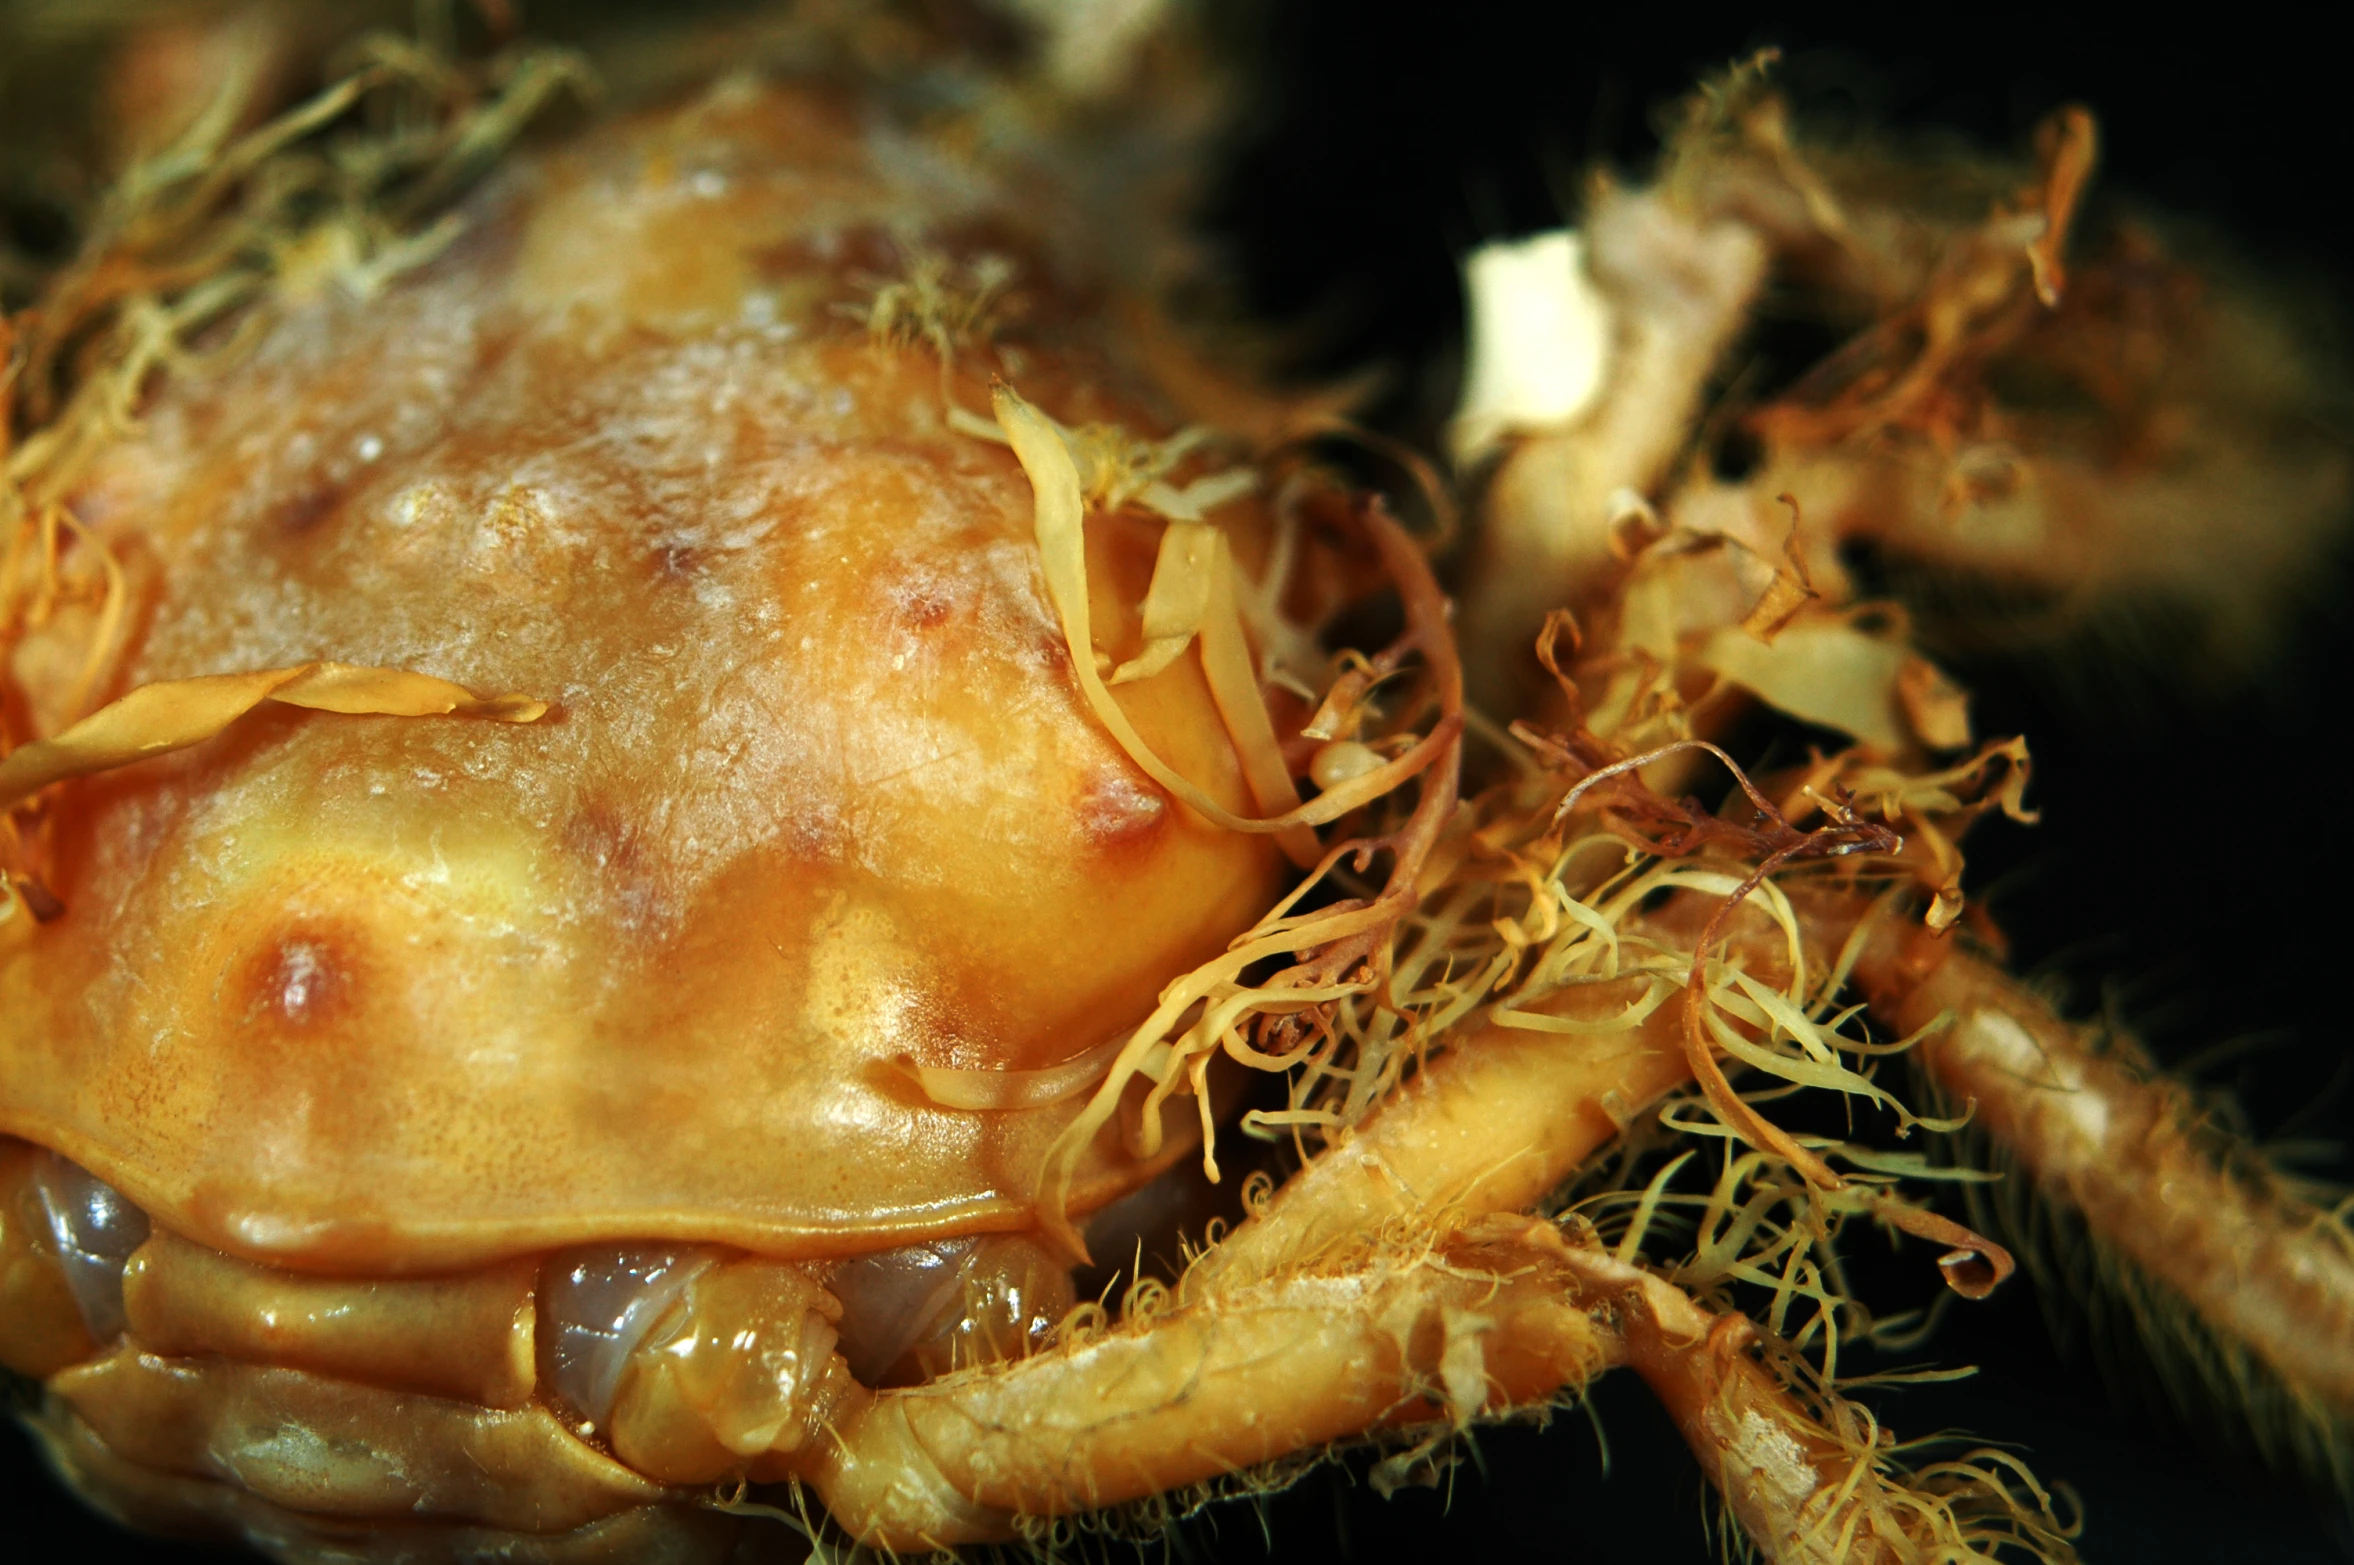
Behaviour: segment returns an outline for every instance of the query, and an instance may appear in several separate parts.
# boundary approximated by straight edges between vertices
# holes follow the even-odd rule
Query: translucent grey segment
[[[553,1389],[566,1401],[600,1426],[609,1419],[623,1367],[695,1275],[711,1265],[711,1253],[698,1247],[645,1245],[569,1252],[552,1260],[544,1277],[541,1298]]]
[[[844,1309],[839,1328],[840,1348],[854,1377],[871,1386],[901,1358],[943,1311],[960,1301],[960,1289],[974,1250],[972,1239],[927,1242],[868,1255],[838,1265],[827,1284]]]
[[[66,1279],[88,1330],[101,1342],[110,1341],[124,1331],[123,1269],[130,1256],[148,1238],[151,1226],[147,1215],[114,1189],[78,1165],[53,1154],[41,1162],[34,1183]]]

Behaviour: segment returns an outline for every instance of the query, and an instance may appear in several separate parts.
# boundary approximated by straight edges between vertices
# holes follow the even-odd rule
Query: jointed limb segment
[[[1269,1205],[1205,1257],[1183,1280],[1171,1309],[1023,1361],[880,1394],[842,1420],[813,1480],[830,1513],[856,1536],[905,1548],[1007,1537],[1017,1516],[1051,1516],[1111,1506],[1235,1473],[1298,1452],[1410,1426],[1443,1429],[1517,1408],[1540,1407],[1614,1363],[1631,1362],[1666,1404],[1745,1531],[1776,1561],[1909,1559],[1923,1542],[1959,1541],[1993,1509],[1996,1527],[2053,1556],[2066,1555],[2065,1534],[2038,1492],[2014,1504],[2002,1478],[1963,1463],[1935,1493],[1893,1478],[1888,1445],[1866,1415],[1825,1393],[1810,1412],[1743,1317],[1716,1315],[1664,1280],[1523,1215],[1656,1100],[1691,1080],[1679,1009],[1666,1005],[1626,1031],[1577,1038],[1491,1024],[1432,1062],[1356,1132],[1287,1181]],[[1548,1011],[1614,1014],[1626,998],[1601,984],[1553,996]],[[1862,903],[1815,908],[1806,936],[1843,942]],[[1745,943],[1741,957],[1770,973],[1777,941]]]
[[[1654,1101],[1689,1081],[1689,1064],[1676,1038],[1672,1006],[1627,1032],[1571,1042],[1553,1034],[1502,1027],[1486,1027],[1428,1065],[1354,1135],[1304,1167],[1280,1188],[1263,1216],[1241,1227],[1202,1259],[1184,1282],[1188,1292],[1264,1279],[1392,1224],[1523,1210],[1538,1203]],[[1605,1014],[1625,1001],[1617,985],[1581,989],[1561,1006]]]
[[[2098,1047],[2092,1031],[2067,1023],[2017,981],[1976,957],[1921,949],[1890,932],[1871,941],[1856,975],[1895,1026],[1909,1028],[1950,1012],[1953,1022],[1921,1044],[1922,1064],[1954,1100],[1975,1104],[1974,1123],[2008,1152],[2042,1192],[2076,1210],[2095,1239],[2181,1298],[2217,1337],[2243,1348],[2326,1419],[2354,1414],[2354,1244],[2334,1216],[2294,1197],[2254,1162],[2236,1168],[2212,1131],[2202,1130],[2183,1090]]]
[[[2045,1559],[2069,1559],[2073,1527],[2060,1521],[2049,1496],[2012,1460],[1986,1451],[1910,1473],[1897,1467],[1895,1443],[1860,1407],[1825,1394],[1811,1410],[1758,1353],[1762,1339],[1745,1315],[1712,1313],[1657,1276],[1592,1249],[1572,1249],[1564,1257],[1589,1299],[1614,1301],[1609,1312],[1628,1362],[1665,1406],[1740,1527],[1773,1565],[1881,1565],[1927,1558],[1984,1559],[1986,1546],[2014,1542]]]
[[[1401,1426],[1453,1424],[1546,1402],[1617,1360],[1619,1347],[1579,1301],[1557,1232],[1538,1220],[1503,1218],[1481,1224],[1416,1250],[1378,1243],[1349,1264],[1216,1291],[1178,1309],[1019,1363],[884,1393],[843,1422],[815,1483],[831,1515],[857,1537],[903,1549],[1006,1537],[1012,1515],[1051,1516],[1112,1506],[1242,1471],[1299,1452]]]
[[[1469,1030],[1189,1273],[1166,1306],[1023,1360],[957,1372],[915,1387],[870,1393],[838,1375],[806,1440],[754,1437],[765,1402],[701,1382],[672,1346],[656,1353],[672,1405],[731,1412],[710,1426],[729,1453],[757,1452],[750,1477],[805,1479],[852,1537],[904,1551],[1008,1539],[1040,1520],[1145,1500],[1372,1435],[1433,1443],[1477,1419],[1545,1408],[1614,1363],[1632,1363],[1667,1405],[1744,1529],[1776,1560],[1876,1559],[1951,1529],[1945,1502],[1890,1478],[1887,1446],[1859,1409],[1790,1389],[1813,1384],[1738,1316],[1719,1316],[1654,1275],[1524,1215],[1655,1102],[1691,1079],[1680,1008],[1666,1003],[1621,1030],[1565,1034],[1500,1023]],[[672,1339],[744,1341],[744,1321],[775,1322],[775,1344],[798,1365],[837,1361],[814,1336],[807,1302],[761,1294],[700,1335],[681,1326]],[[1534,1014],[1565,1023],[1623,1018],[1638,975],[1549,994]],[[1761,918],[1735,929],[1731,958],[1769,980],[1790,961],[1783,927]],[[140,1360],[81,1386],[84,1416],[103,1415],[153,1376]],[[1863,904],[1851,898],[1806,907],[1805,944],[1844,940]],[[1628,934],[1686,945],[1692,898],[1631,918]],[[729,1464],[672,1439],[684,1463],[631,1459],[643,1472],[693,1485]],[[182,1454],[148,1453],[157,1470],[202,1471]],[[624,1405],[606,1431],[620,1450],[632,1426]]]
[[[1742,1528],[1777,1565],[1875,1565],[2008,1535],[2064,1559],[2067,1532],[2029,1480],[2024,1501],[1985,1465],[1949,1464],[1917,1488],[1894,1470],[1893,1445],[1858,1409],[1825,1397],[1826,1423],[1757,1355],[1758,1335],[1744,1316],[1714,1313],[1660,1278],[1529,1217],[1489,1216],[1418,1251],[1378,1243],[1348,1266],[1213,1291],[1176,1311],[1018,1363],[881,1394],[844,1422],[813,1482],[833,1518],[862,1541],[907,1550],[1005,1538],[1016,1520],[1094,1510],[1213,1480],[1308,1450],[1388,1432],[1460,1429],[1476,1418],[1545,1407],[1615,1364],[1630,1363],[1667,1407]]]

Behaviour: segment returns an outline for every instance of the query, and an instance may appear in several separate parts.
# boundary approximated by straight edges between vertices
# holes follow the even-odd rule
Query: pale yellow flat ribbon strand
[[[546,703],[518,695],[480,696],[462,686],[414,671],[317,662],[285,668],[159,682],[135,689],[51,738],[27,742],[0,760],[0,809],[10,808],[53,783],[105,771],[202,743],[268,702],[338,714],[404,716],[462,715],[529,723],[546,713]]]
[[[1090,708],[1128,757],[1157,783],[1206,820],[1228,830],[1279,834],[1329,823],[1396,788],[1440,758],[1460,719],[1448,718],[1403,755],[1281,814],[1255,819],[1229,811],[1155,753],[1137,731],[1095,667],[1083,532],[1085,505],[1076,465],[1055,425],[1002,383],[993,393],[993,406],[1008,441],[1033,486],[1036,534],[1049,596],[1060,619],[1075,675]]]

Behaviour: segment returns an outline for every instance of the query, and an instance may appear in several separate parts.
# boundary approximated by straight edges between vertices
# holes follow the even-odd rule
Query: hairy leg
[[[2203,1124],[2183,1087],[2154,1075],[2128,1052],[2101,1048],[2096,1031],[2068,1023],[2021,983],[1979,957],[1887,930],[1870,941],[1856,975],[1893,1026],[1910,1031],[1950,1012],[1953,1022],[1919,1047],[1924,1067],[1956,1102],[1974,1104],[1974,1123],[2013,1155],[2041,1192],[2080,1213],[2094,1237],[2175,1293],[2225,1342],[2241,1346],[2297,1395],[2343,1416],[2354,1409],[2354,1243],[2335,1216],[2300,1199],[2229,1139]]]
[[[1474,1415],[1542,1404],[1615,1362],[1632,1361],[1668,1406],[1743,1527],[1774,1560],[1876,1559],[1955,1526],[1951,1509],[1891,1478],[1884,1444],[1852,1408],[1825,1398],[1839,1431],[1809,1413],[1762,1360],[1743,1317],[1715,1315],[1654,1275],[1569,1241],[1552,1225],[1517,1214],[1562,1182],[1648,1105],[1691,1079],[1673,1005],[1624,1033],[1573,1037],[1488,1025],[1432,1062],[1348,1140],[1312,1162],[1185,1276],[1171,1309],[1028,1359],[881,1394],[836,1425],[832,1449],[811,1476],[832,1515],[859,1537],[904,1548],[1006,1537],[1016,1514],[1057,1515],[1162,1493],[1303,1450],[1402,1425],[1460,1426]],[[1554,995],[1545,1008],[1594,1020],[1624,1006],[1613,985]],[[1743,957],[1770,974],[1776,943],[1758,939]],[[1853,921],[1824,914],[1810,935],[1842,937]]]
[[[1018,1515],[1049,1517],[1147,1498],[1374,1431],[1423,1428],[1438,1437],[1481,1416],[1541,1408],[1613,1365],[1631,1364],[1670,1412],[1736,1521],[1773,1565],[1871,1565],[1941,1556],[2008,1537],[2063,1559],[2067,1543],[2044,1495],[2017,1468],[1984,1453],[1912,1474],[1899,1469],[1893,1441],[1854,1406],[1831,1397],[1810,1408],[1783,1383],[1745,1316],[1713,1312],[1656,1275],[1574,1242],[1542,1219],[1495,1214],[1418,1249],[1376,1242],[1342,1264],[1214,1291],[1172,1310],[1030,1359],[879,1394],[838,1426],[826,1460],[809,1475],[833,1518],[863,1541],[903,1550],[1006,1538]]]
[[[1401,1425],[1462,1426],[1475,1416],[1543,1403],[1618,1359],[1617,1340],[1590,1319],[1563,1265],[1553,1229],[1532,1220],[1505,1220],[1462,1230],[1422,1247],[1373,1244],[1345,1262],[1227,1288],[1025,1360],[883,1393],[844,1419],[812,1480],[833,1518],[860,1539],[902,1550],[1008,1538],[1015,1514],[1044,1517],[1112,1506],[1215,1479],[1334,1442]]]

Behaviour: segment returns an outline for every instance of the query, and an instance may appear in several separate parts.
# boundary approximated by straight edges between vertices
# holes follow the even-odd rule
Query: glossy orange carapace
[[[138,607],[116,687],[322,659],[411,668],[552,703],[537,724],[264,714],[211,745],[74,785],[59,811],[52,878],[64,912],[0,958],[0,1128],[80,1161],[180,1235],[298,1269],[432,1270],[599,1236],[722,1240],[784,1257],[849,1253],[935,1235],[1026,1226],[1044,1154],[1072,1105],[974,1113],[929,1103],[905,1066],[1033,1070],[1077,1056],[1139,1019],[1159,989],[1263,911],[1280,865],[1266,838],[1216,831],[1139,774],[1082,704],[1039,572],[1030,485],[1007,450],[950,424],[952,405],[986,414],[988,375],[1009,374],[1057,416],[1164,434],[1176,422],[1090,328],[1091,308],[976,166],[861,117],[843,100],[740,83],[504,170],[437,256],[387,282],[303,277],[217,358],[174,366],[135,435],[111,446],[72,504],[127,565]],[[1152,747],[1233,809],[1250,802],[1195,660],[1119,692]],[[991,332],[967,316],[947,355],[874,331],[876,298],[918,264],[987,276]],[[1107,516],[1088,529],[1099,643],[1130,656],[1160,522]],[[1082,1210],[1148,1177],[1187,1143],[1140,1162],[1107,1133],[1073,1187]]]

